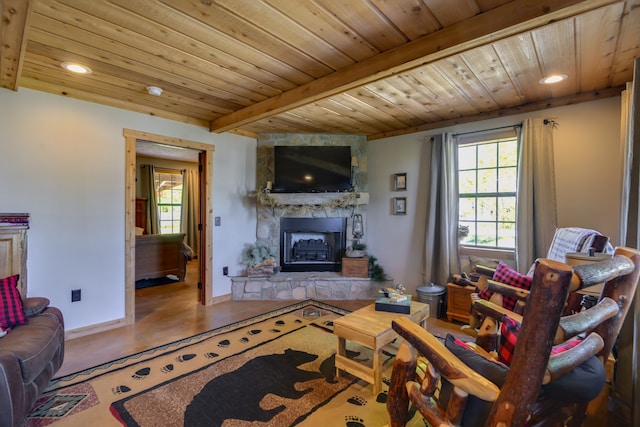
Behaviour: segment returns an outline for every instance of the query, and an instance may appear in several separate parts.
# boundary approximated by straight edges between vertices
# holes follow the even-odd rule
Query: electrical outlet
[[[228,266],[224,266],[223,269],[223,275],[226,276],[228,275]]]
[[[221,224],[221,217],[218,216],[214,218],[214,222],[215,226],[220,226]]]
[[[71,291],[71,302],[76,302],[81,301],[81,291],[80,289],[76,289]]]

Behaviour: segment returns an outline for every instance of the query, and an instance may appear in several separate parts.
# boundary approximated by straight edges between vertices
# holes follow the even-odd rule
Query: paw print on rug
[[[131,390],[130,388],[124,385],[119,385],[121,386],[117,386],[112,389],[112,392],[117,395],[120,394],[122,394],[130,392]]]
[[[240,343],[244,344],[249,343],[249,339],[245,337],[243,337],[240,339]]]
[[[324,326],[330,327],[333,327],[333,321],[326,321],[322,323]]]
[[[248,330],[248,335],[257,335],[261,333],[263,331],[259,329],[254,329],[249,331]]]
[[[270,329],[269,332],[276,334],[274,333],[279,333],[282,332],[278,329]]]
[[[299,319],[296,319],[295,322],[297,324],[299,324],[303,322]]]
[[[169,373],[169,372],[173,371],[174,367],[174,365],[172,364],[168,364],[161,368],[161,372],[165,373]]]
[[[144,368],[143,368],[135,372],[131,377],[137,380],[141,380],[146,378],[149,376],[151,369],[148,367]]]
[[[346,426],[347,427],[364,427],[364,421],[363,419],[356,416],[345,416]]]
[[[353,396],[347,400],[347,402],[356,406],[365,406],[367,403],[366,399],[360,396]]]
[[[219,355],[218,353],[210,352],[209,352],[204,355],[206,359],[212,359],[218,357]]]
[[[377,395],[376,400],[377,403],[381,403],[385,404],[387,401],[388,395],[387,391],[383,391]]]
[[[181,362],[185,362],[190,360],[196,357],[196,354],[184,354],[186,355],[181,355],[176,358],[176,361]]]
[[[286,323],[282,320],[279,320],[275,322],[275,325],[280,326],[284,326],[285,324]]]
[[[219,347],[224,348],[229,347],[230,343],[231,342],[227,339],[221,341],[217,344],[218,346]]]

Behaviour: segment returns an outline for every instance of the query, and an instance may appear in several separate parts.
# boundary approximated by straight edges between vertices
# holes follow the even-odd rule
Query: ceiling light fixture
[[[64,62],[60,64],[63,68],[69,71],[80,74],[89,74],[93,71],[90,68],[81,64],[69,62]]]
[[[565,74],[552,74],[542,78],[539,82],[542,84],[551,84],[560,82],[568,78],[569,77]]]
[[[146,87],[146,89],[149,94],[153,96],[161,96],[163,92],[163,89],[159,87],[155,86],[150,86]]]

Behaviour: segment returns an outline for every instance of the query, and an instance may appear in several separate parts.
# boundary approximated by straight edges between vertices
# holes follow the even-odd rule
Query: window
[[[182,172],[176,171],[160,170],[156,169],[155,178],[155,186],[157,193],[157,199],[158,215],[160,227],[160,234],[166,234],[181,233],[182,191]]]
[[[461,143],[458,147],[459,211],[459,235],[461,245],[483,248],[515,250],[516,222],[516,202],[518,145],[515,137],[469,143]]]

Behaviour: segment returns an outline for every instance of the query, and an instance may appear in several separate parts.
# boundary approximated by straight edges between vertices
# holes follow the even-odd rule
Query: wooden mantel
[[[355,204],[360,205],[366,205],[369,201],[369,193],[365,192],[351,193],[341,193],[270,193],[268,197],[275,199],[278,205],[327,205],[337,201],[346,200],[355,194]]]

